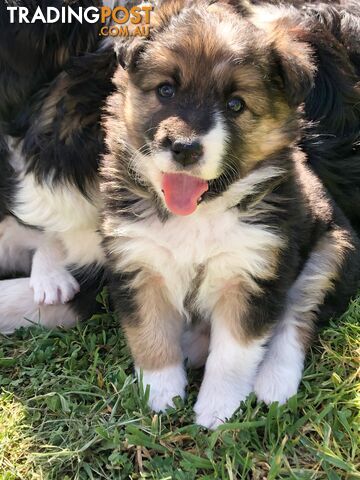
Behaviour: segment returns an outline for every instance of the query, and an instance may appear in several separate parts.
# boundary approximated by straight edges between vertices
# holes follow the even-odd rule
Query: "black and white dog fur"
[[[204,377],[195,407],[197,423],[213,429],[231,415],[252,390],[260,400],[284,402],[298,391],[306,353],[319,324],[344,310],[351,296],[356,293],[360,275],[359,241],[350,224],[322,183],[326,184],[341,205],[341,192],[331,181],[334,176],[356,184],[353,199],[359,194],[359,104],[358,48],[359,18],[343,9],[324,6],[298,10],[291,7],[251,7],[232,0],[164,1],[153,17],[152,37],[127,49],[115,78],[117,92],[109,98],[105,125],[108,151],[102,168],[103,224],[104,245],[112,274],[112,296],[144,385],[150,385],[150,406],[158,412],[173,404],[173,396],[184,397],[187,383],[184,360],[192,364],[206,363]],[[342,205],[351,215],[350,197]],[[308,154],[307,158],[299,148],[299,142]],[[303,111],[311,122],[305,125]],[[312,170],[322,173],[322,181]]]
[[[0,18],[0,154],[2,169],[0,179],[0,329],[3,334],[33,322],[49,326],[74,324],[79,318],[88,318],[96,309],[96,295],[102,287],[104,257],[98,227],[99,220],[98,165],[104,146],[100,118],[105,99],[112,90],[111,78],[113,73],[115,57],[112,46],[98,35],[99,24],[10,24],[8,14],[2,1]],[[70,4],[74,8],[101,5],[95,1],[86,0],[81,2],[40,2],[41,7],[52,5],[58,7]],[[19,0],[10,4],[35,9],[40,4],[29,0]]]

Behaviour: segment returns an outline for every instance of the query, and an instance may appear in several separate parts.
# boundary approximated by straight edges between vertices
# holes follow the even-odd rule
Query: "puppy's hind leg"
[[[33,292],[29,286],[29,278],[22,278],[20,279],[4,280],[0,282],[0,332],[4,334],[9,334],[21,327],[29,327],[35,324],[42,325],[49,328],[60,326],[69,327],[74,325],[78,319],[77,315],[71,305],[60,305],[48,306],[44,305],[40,306],[34,303]]]
[[[338,229],[327,234],[320,240],[311,254],[303,270],[289,291],[285,313],[279,323],[269,344],[267,352],[257,374],[254,389],[258,399],[268,404],[276,401],[281,404],[286,402],[290,397],[296,394],[302,375],[306,351],[310,344],[316,328],[316,322],[319,316],[329,317],[341,312],[336,307],[332,300],[340,299],[344,308],[349,300],[350,295],[356,291],[354,285],[346,292],[348,286],[353,283],[357,274],[358,262],[350,232]]]
[[[44,304],[51,305],[59,303],[65,303],[71,300],[81,288],[76,280],[66,268],[65,262],[66,258],[66,253],[61,241],[53,237],[48,237],[40,247],[36,251],[33,258],[30,281],[30,286],[34,292],[34,301],[38,304]]]
[[[289,311],[277,327],[275,332],[270,342],[265,358],[260,367],[256,377],[254,389],[258,399],[263,401],[267,404],[277,401],[281,404],[285,403],[290,397],[296,394],[301,380],[304,365],[305,351],[300,332],[298,321],[294,312]]]

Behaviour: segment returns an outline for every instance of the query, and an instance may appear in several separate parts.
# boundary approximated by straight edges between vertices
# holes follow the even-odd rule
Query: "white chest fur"
[[[273,265],[273,250],[280,248],[282,243],[281,238],[275,233],[263,226],[246,224],[241,218],[236,208],[221,212],[217,209],[212,210],[211,205],[202,204],[193,215],[186,217],[173,217],[163,224],[157,217],[137,222],[120,222],[115,233],[118,238],[111,247],[119,256],[117,268],[123,271],[133,271],[139,268],[145,268],[162,276],[170,292],[174,304],[181,309],[192,282],[201,268],[203,272],[202,289],[205,297],[235,278],[264,277]]]

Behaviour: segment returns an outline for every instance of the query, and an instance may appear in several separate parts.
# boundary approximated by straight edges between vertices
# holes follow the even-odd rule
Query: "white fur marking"
[[[175,396],[185,397],[185,389],[187,382],[185,370],[182,364],[178,364],[158,370],[146,370],[142,371],[142,379],[144,390],[148,384],[150,388],[149,405],[151,409],[157,412],[164,411],[169,407],[174,406],[173,399]],[[136,368],[138,377],[140,377],[141,373],[139,368]]]
[[[235,411],[246,398],[252,390],[257,368],[263,357],[264,353],[263,340],[253,342],[247,346],[239,344],[231,333],[226,325],[222,325],[220,321],[215,320],[212,326],[210,352],[206,365],[205,375],[196,404],[194,408],[196,415],[196,422],[201,425],[210,429],[214,429],[233,415]]]
[[[201,142],[204,148],[204,159],[201,163],[201,177],[208,180],[216,178],[219,175],[221,163],[226,150],[226,142],[228,135],[224,124],[219,115],[217,114],[215,126],[206,134],[202,138],[200,137]]]

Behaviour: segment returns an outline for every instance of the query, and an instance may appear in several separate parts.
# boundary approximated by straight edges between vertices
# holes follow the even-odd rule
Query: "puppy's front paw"
[[[267,404],[270,404],[274,402],[279,402],[279,404],[284,404],[288,399],[296,394],[301,379],[302,371],[302,365],[293,363],[293,366],[289,360],[288,366],[282,365],[271,360],[266,361],[266,358],[264,362],[261,366],[255,381],[254,390],[259,401],[263,401]]]
[[[207,398],[203,396],[199,397],[199,398],[195,405],[194,410],[196,414],[196,422],[197,424],[209,429],[216,429],[219,425],[223,424],[226,420],[231,418],[233,414],[239,406],[241,402],[241,399],[229,398],[225,398],[224,395],[216,394]]]
[[[32,272],[30,279],[30,286],[34,292],[34,301],[38,304],[45,304],[50,305],[62,303],[66,303],[71,300],[80,290],[80,286],[74,277],[64,268],[58,268],[49,272],[45,275]]]
[[[196,422],[197,424],[210,429],[215,429],[227,420],[231,418],[234,413],[239,407],[241,402],[245,400],[251,389],[247,388],[244,394],[244,390],[236,385],[232,385],[232,386],[219,383],[218,385],[211,385],[209,381],[207,384],[203,384],[200,390],[199,396],[194,408],[196,415]]]
[[[149,401],[149,405],[151,409],[157,412],[164,411],[169,407],[174,406],[173,399],[175,396],[185,397],[185,388],[187,383],[185,371],[182,364],[164,368],[160,370],[144,370],[142,373],[142,381],[144,390],[148,384],[150,386]],[[141,376],[140,369],[137,369],[137,373],[139,377]]]

